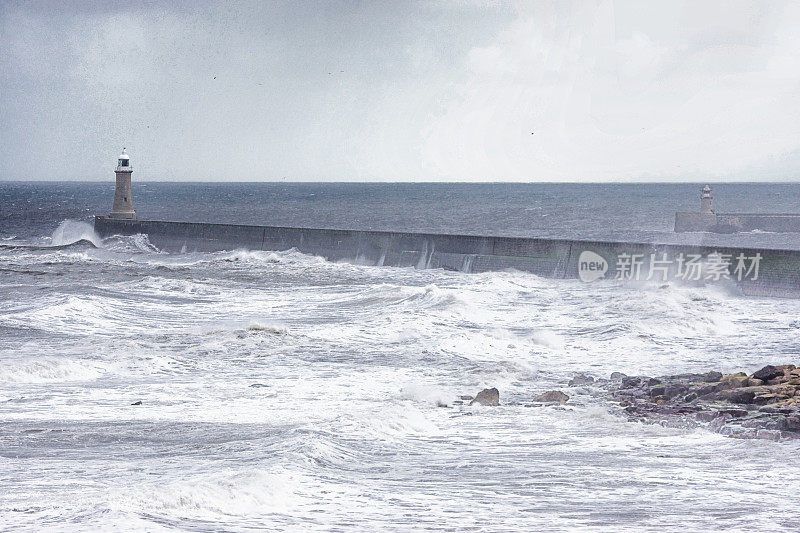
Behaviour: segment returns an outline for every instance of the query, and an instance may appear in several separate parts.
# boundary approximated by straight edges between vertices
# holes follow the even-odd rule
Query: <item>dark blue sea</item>
[[[422,183],[159,183],[134,183],[134,202],[139,218],[149,219],[315,227],[492,235],[527,236],[716,244],[736,244],[783,248],[800,248],[800,234],[777,234],[761,233],[726,236],[703,233],[678,235],[673,233],[675,211],[698,211],[701,184],[444,184]],[[91,222],[92,216],[109,212],[113,198],[113,182],[98,183],[0,182],[0,236],[26,238],[48,235],[64,220]],[[721,184],[714,187],[715,209],[719,212],[742,212],[787,213],[800,212],[800,184]]]

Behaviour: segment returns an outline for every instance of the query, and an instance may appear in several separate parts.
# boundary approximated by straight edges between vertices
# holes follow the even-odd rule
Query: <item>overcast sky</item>
[[[135,180],[445,181],[635,181],[796,180],[800,178],[800,2],[693,2],[646,2],[369,2],[211,3],[196,1],[173,4],[128,1],[97,6],[94,2],[0,2],[0,179],[110,180],[121,147],[131,155]]]

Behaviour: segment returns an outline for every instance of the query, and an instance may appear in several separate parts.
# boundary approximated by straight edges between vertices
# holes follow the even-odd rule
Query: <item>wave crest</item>
[[[132,235],[114,235],[103,240],[103,247],[108,250],[113,252],[134,253],[142,252],[149,253],[164,253],[150,242],[148,235],[140,233]]]
[[[87,223],[68,219],[61,222],[51,236],[51,245],[60,247],[74,244],[78,242],[85,241],[91,242],[94,247],[101,247],[103,242],[92,226]]]

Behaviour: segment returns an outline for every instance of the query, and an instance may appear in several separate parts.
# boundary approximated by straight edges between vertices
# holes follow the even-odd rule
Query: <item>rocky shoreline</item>
[[[599,397],[618,406],[621,414],[636,422],[656,423],[677,427],[701,427],[735,438],[756,438],[780,441],[800,438],[800,370],[791,364],[776,366],[768,365],[750,375],[745,373],[725,374],[716,371],[655,377],[626,375],[615,371],[608,379],[597,379],[585,374],[576,374],[566,386],[577,392]],[[460,399],[488,406],[500,406],[498,389],[484,389],[474,398],[465,396]],[[561,391],[552,390],[537,396],[532,400],[539,404],[566,404],[570,397]]]
[[[698,374],[684,374],[658,377],[632,376],[615,373],[607,380],[595,380],[589,384],[593,394],[599,394],[618,404],[630,420],[689,426],[704,425],[709,429],[731,437],[782,440],[800,438],[800,370],[793,365],[773,366],[769,365],[749,375],[744,373],[726,374],[715,371]],[[576,376],[572,381],[588,378],[584,376]]]

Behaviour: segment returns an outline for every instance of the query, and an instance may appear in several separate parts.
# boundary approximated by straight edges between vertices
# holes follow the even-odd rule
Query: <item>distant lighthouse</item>
[[[712,201],[712,190],[710,186],[706,185],[701,192],[701,204],[700,213],[705,214],[713,214]]]
[[[115,170],[116,178],[116,186],[113,207],[109,217],[117,219],[136,219],[136,214],[133,206],[132,197],[132,187],[131,183],[132,167],[130,164],[130,159],[124,148],[118,159],[118,164]]]

